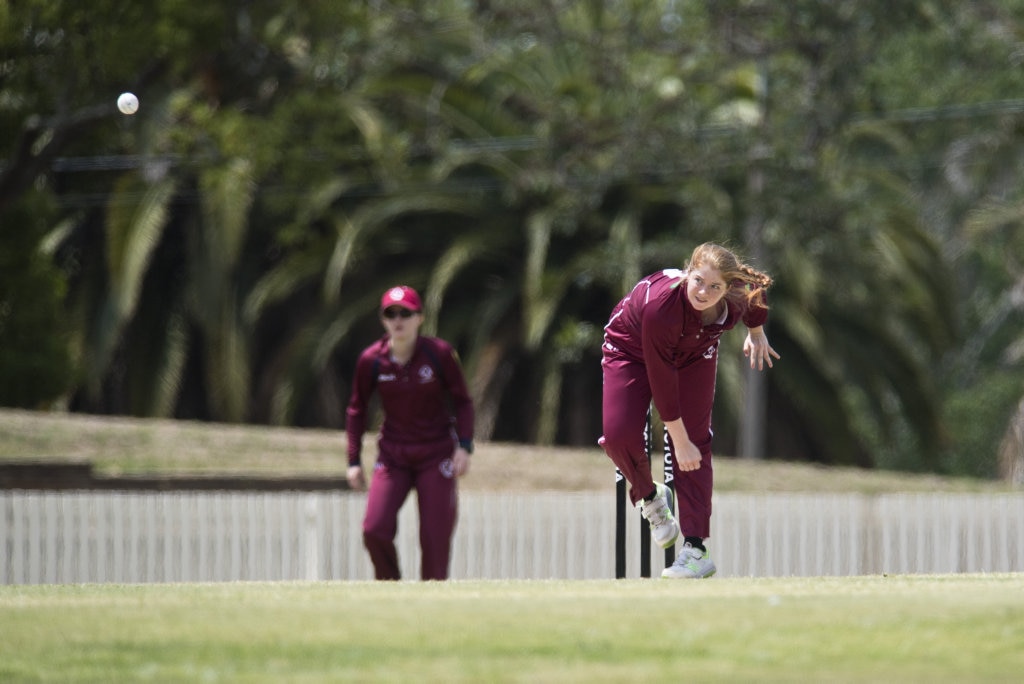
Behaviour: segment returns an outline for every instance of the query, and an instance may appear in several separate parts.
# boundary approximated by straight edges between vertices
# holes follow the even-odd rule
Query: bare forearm
[[[683,445],[690,441],[688,435],[688,433],[680,417],[674,420],[666,422],[665,426],[674,445]]]

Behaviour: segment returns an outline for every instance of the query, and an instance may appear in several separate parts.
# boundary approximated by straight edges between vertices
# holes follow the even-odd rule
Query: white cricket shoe
[[[693,579],[708,578],[715,574],[717,568],[706,552],[701,551],[690,544],[686,543],[671,566],[664,569],[661,576],[665,578],[676,579]]]
[[[680,533],[678,524],[668,503],[668,491],[664,484],[656,483],[656,496],[649,502],[641,500],[640,505],[641,514],[648,521],[653,538],[657,544],[663,548],[667,548],[675,543]]]

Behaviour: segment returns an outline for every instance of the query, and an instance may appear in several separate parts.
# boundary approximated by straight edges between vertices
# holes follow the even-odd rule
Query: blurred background
[[[584,0],[266,1],[19,0],[0,5],[0,406],[37,410],[285,426],[342,428],[355,356],[382,333],[375,313],[381,292],[397,283],[415,286],[426,299],[426,332],[451,340],[461,355],[477,406],[478,439],[540,445],[594,445],[600,433],[600,334],[611,308],[643,274],[682,265],[696,244],[723,242],[775,277],[767,334],[783,359],[763,375],[745,370],[739,330],[724,337],[715,417],[716,452],[729,455],[1024,481],[1024,2],[916,0],[791,1]],[[121,92],[137,93],[141,108],[129,117],[115,107]]]

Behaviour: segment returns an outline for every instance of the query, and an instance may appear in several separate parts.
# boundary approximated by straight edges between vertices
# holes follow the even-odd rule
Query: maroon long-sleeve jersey
[[[645,364],[653,401],[662,419],[667,422],[679,418],[682,414],[676,369],[684,367],[696,359],[716,352],[722,334],[742,320],[748,328],[763,325],[767,318],[767,309],[757,306],[751,307],[726,299],[726,311],[718,321],[708,325],[702,325],[701,313],[692,307],[686,296],[686,272],[676,269],[666,269],[644,277],[614,309],[604,331],[604,347],[606,351],[623,355],[630,360]]]
[[[368,401],[375,390],[379,394],[384,417],[381,429],[381,442],[400,445],[435,444],[447,437],[464,443],[473,439],[474,410],[457,354],[450,344],[439,338],[418,336],[412,358],[404,366],[391,360],[388,348],[388,337],[384,336],[363,351],[357,361],[351,395],[346,414],[346,430],[348,438],[348,460],[350,465],[360,465],[362,439],[366,429]]]

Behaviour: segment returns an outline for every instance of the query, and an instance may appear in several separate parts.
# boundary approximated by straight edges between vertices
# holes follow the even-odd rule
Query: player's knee
[[[610,454],[617,453],[627,453],[632,450],[639,449],[643,449],[643,443],[637,439],[635,434],[628,433],[623,430],[608,429],[598,443]]]
[[[386,531],[381,526],[364,525],[363,532],[363,538],[364,544],[368,547],[376,546],[390,541],[390,538]]]

